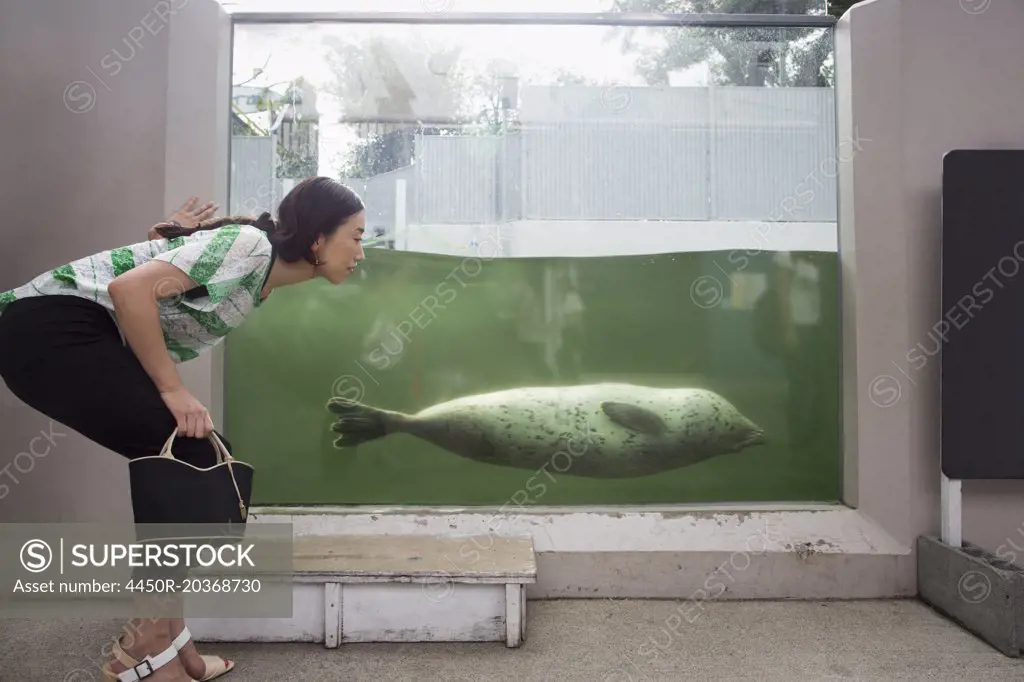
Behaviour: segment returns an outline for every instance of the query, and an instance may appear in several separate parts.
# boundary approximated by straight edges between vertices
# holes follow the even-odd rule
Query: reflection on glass
[[[258,503],[506,504],[616,504],[839,499],[839,335],[835,176],[839,164],[858,151],[859,140],[836,146],[830,31],[786,28],[728,30],[586,26],[323,25],[238,26],[235,36],[231,212],[253,214],[272,209],[297,180],[315,173],[337,177],[353,186],[367,203],[367,258],[356,279],[338,288],[316,283],[281,291],[227,342],[227,429],[234,445],[265,472]],[[591,445],[567,456],[566,438],[586,432]],[[447,405],[414,418],[422,410],[465,397],[473,409]],[[332,396],[359,401],[357,406],[326,407]]]

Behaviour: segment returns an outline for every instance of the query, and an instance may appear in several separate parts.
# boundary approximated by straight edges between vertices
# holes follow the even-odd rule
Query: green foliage
[[[832,86],[833,70],[831,65],[832,31],[821,29],[777,27],[753,28],[720,28],[693,26],[661,32],[666,36],[662,45],[642,48],[635,43],[636,29],[622,30],[624,52],[637,52],[637,70],[652,85],[667,85],[671,72],[705,63],[709,65],[711,81],[720,85],[771,86]],[[718,13],[809,14],[820,13],[823,8],[822,0],[615,0],[614,11],[699,14]],[[830,6],[830,12],[844,10],[856,0],[846,0]]]
[[[277,172],[277,178],[303,178],[318,175],[318,165],[317,156],[308,149],[288,149],[279,142],[277,145],[279,161]]]
[[[393,130],[386,133],[371,135],[355,143],[345,162],[339,170],[340,177],[364,179],[411,164],[416,129],[410,128]]]

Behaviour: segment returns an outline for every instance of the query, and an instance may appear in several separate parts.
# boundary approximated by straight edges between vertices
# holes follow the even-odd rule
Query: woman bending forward
[[[216,464],[216,451],[207,437],[214,429],[208,410],[184,387],[175,366],[217,345],[277,288],[322,277],[334,284],[343,283],[363,258],[364,206],[351,189],[325,176],[301,181],[279,204],[277,221],[267,212],[255,219],[238,217],[199,221],[211,211],[183,211],[150,230],[151,240],[97,253],[42,274],[28,283],[0,295],[0,374],[11,391],[29,406],[128,459],[157,455],[176,428],[175,457],[201,468]],[[131,643],[120,639],[104,672],[108,680],[166,682],[213,679],[233,669],[234,663],[218,657],[198,655],[182,618],[134,619]],[[72,387],[90,387],[88,399]]]

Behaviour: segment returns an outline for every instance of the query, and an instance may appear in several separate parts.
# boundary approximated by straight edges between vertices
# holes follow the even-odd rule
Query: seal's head
[[[717,394],[706,392],[703,397],[707,402],[706,417],[704,429],[706,445],[720,452],[735,452],[766,443],[765,433],[763,429],[744,415],[728,401]]]
[[[764,430],[748,420],[748,425],[738,427],[728,433],[724,439],[727,448],[732,452],[738,452],[749,447],[766,444],[767,440],[765,436]]]

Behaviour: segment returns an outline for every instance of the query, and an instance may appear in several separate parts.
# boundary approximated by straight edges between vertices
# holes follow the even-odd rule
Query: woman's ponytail
[[[242,224],[254,226],[269,234],[277,230],[277,223],[269,212],[263,212],[257,219],[250,216],[232,216],[210,219],[200,222],[197,226],[190,228],[180,226],[169,223],[161,223],[153,228],[161,236],[168,239],[187,236],[199,231],[212,230],[228,225]]]
[[[265,232],[270,233],[276,231],[277,227],[277,223],[269,212],[263,212],[252,224]]]

